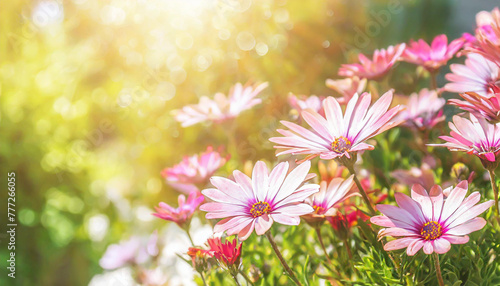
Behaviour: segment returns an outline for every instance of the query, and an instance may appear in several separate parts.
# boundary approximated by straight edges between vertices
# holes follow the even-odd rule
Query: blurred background
[[[218,173],[224,174],[262,158],[275,162],[274,151],[268,138],[274,135],[280,120],[289,118],[288,92],[298,94],[334,95],[325,85],[325,79],[336,78],[339,65],[353,61],[358,52],[371,54],[373,50],[413,39],[423,38],[428,41],[444,32],[451,40],[474,30],[476,12],[493,9],[496,1],[397,0],[379,1],[343,0],[328,1],[244,0],[79,0],[49,1],[2,1],[0,12],[0,130],[1,183],[6,182],[6,172],[15,171],[17,180],[17,276],[14,281],[4,275],[7,256],[5,224],[1,225],[1,268],[0,285],[87,285],[104,271],[98,263],[108,245],[137,234],[148,235],[156,229],[164,229],[168,223],[150,216],[159,201],[175,204],[178,193],[166,185],[160,174],[163,168],[179,163],[183,156],[203,152],[208,145],[222,146],[227,138],[226,129],[204,123],[183,129],[173,118],[171,111],[198,102],[199,97],[227,91],[236,82],[269,82],[270,87],[262,92],[263,103],[238,116],[235,131],[238,149],[230,150],[231,158]],[[401,64],[400,72],[390,75],[396,91],[402,93],[415,89],[414,66]],[[437,83],[442,87],[446,70],[442,70]],[[2,186],[1,198],[4,205],[7,193]],[[1,218],[8,217],[4,206],[0,210]],[[105,285],[123,285],[116,281]]]

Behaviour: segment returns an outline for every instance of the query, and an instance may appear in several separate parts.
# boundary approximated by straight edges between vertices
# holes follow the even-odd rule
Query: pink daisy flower
[[[449,126],[451,130],[450,135],[452,136],[442,136],[438,137],[448,142],[440,144],[428,144],[431,146],[439,146],[446,147],[452,151],[464,151],[470,154],[473,154],[480,158],[483,163],[483,165],[488,162],[497,162],[497,156],[500,152],[500,123],[495,124],[491,124],[482,118],[477,118],[471,114],[470,116],[470,120],[457,116],[453,116],[453,123],[449,121]]]
[[[366,87],[367,81],[366,79],[361,79],[361,80],[357,77],[351,77],[353,78],[348,78],[336,80],[328,79],[326,81],[326,86],[332,89],[342,96],[336,100],[341,104],[346,104],[356,93],[360,94],[364,91]]]
[[[492,12],[481,11],[476,14],[476,25],[475,34],[478,35],[480,30],[488,36],[488,38],[493,39],[496,37],[491,26],[494,22]],[[476,36],[468,33],[463,33],[463,36],[467,43],[463,46],[467,48],[472,47],[478,48],[478,42]]]
[[[153,215],[159,218],[169,221],[173,221],[180,227],[184,229],[188,227],[191,220],[193,214],[201,203],[204,201],[204,197],[197,191],[194,191],[189,194],[187,201],[184,195],[178,195],[178,208],[174,208],[163,202],[159,202],[159,207],[155,207],[157,213],[153,213]]]
[[[226,163],[227,158],[222,157],[219,152],[213,151],[213,147],[209,146],[205,152],[188,157],[187,156],[183,158],[182,162],[172,167],[163,170],[162,175],[166,180],[169,185],[181,192],[188,194],[193,191],[197,191],[199,186],[200,187],[204,186],[215,172]]]
[[[468,92],[459,94],[465,101],[457,99],[452,99],[448,100],[448,104],[454,105],[477,116],[479,118],[484,118],[490,121],[495,122],[500,122],[500,87],[495,87],[496,91],[493,93],[485,97],[473,92]]]
[[[345,180],[342,178],[338,178],[332,179],[328,184],[325,180],[320,183],[320,191],[305,200],[305,202],[314,208],[314,212],[306,215],[302,216],[308,223],[315,223],[324,221],[326,217],[336,215],[338,204],[352,196],[356,195],[357,188],[353,188],[354,184],[353,179],[354,175],[352,175]]]
[[[228,97],[221,93],[216,93],[213,100],[205,96],[201,97],[198,104],[188,105],[179,110],[174,110],[173,113],[177,121],[181,123],[182,127],[187,127],[205,121],[212,121],[217,123],[237,117],[241,112],[251,108],[256,105],[262,103],[261,99],[256,97],[261,91],[267,87],[267,83],[252,86],[248,85],[243,86],[241,83],[237,83],[230,89]]]
[[[469,241],[467,234],[481,229],[486,225],[486,220],[477,216],[490,208],[493,204],[492,200],[476,205],[480,199],[480,194],[476,191],[466,198],[468,185],[466,181],[462,181],[451,191],[448,197],[444,199],[441,187],[436,184],[428,193],[422,186],[417,184],[412,186],[411,197],[400,193],[395,193],[395,198],[399,207],[388,205],[377,205],[377,209],[385,215],[373,216],[370,221],[376,225],[387,227],[379,231],[379,237],[388,236],[399,237],[389,242],[383,247],[387,251],[405,248],[408,255],[413,256],[422,248],[425,254],[443,254],[450,250],[452,244],[463,244]]]
[[[500,9],[497,7],[490,13],[483,11],[478,14],[476,19],[478,22],[478,27],[476,30],[476,36],[477,42],[466,50],[483,55],[487,59],[491,61],[500,66]]]
[[[309,109],[311,109],[319,113],[323,112],[322,111],[322,103],[324,99],[323,95],[318,97],[318,96],[313,95],[309,96],[308,97],[303,95],[301,96],[295,96],[294,94],[290,93],[288,97],[288,101],[291,106],[300,113],[304,110]]]
[[[474,92],[482,96],[486,97],[492,93],[493,93],[498,84],[500,84],[500,67],[478,54],[471,53],[467,55],[467,59],[465,61],[465,65],[455,64],[451,64],[450,68],[452,72],[446,75],[446,79],[452,82],[445,85],[444,88],[446,91],[459,93]]]
[[[406,109],[401,112],[398,118],[405,120],[405,125],[411,127],[415,127],[420,130],[431,129],[437,124],[445,119],[442,109],[446,102],[444,98],[439,98],[438,93],[434,90],[422,89],[418,94],[416,93],[411,94]]]
[[[392,67],[399,59],[405,49],[406,45],[404,44],[400,44],[395,46],[389,46],[386,51],[385,49],[375,50],[372,60],[369,59],[364,55],[360,53],[358,57],[360,63],[348,64],[343,64],[339,70],[338,76],[351,77],[358,76],[356,77],[376,80],[382,78]]]
[[[435,37],[430,46],[422,39],[421,39],[416,42],[411,40],[409,45],[405,50],[402,56],[403,60],[407,62],[422,66],[430,72],[434,72],[447,63],[462,47],[465,41],[463,38],[455,39],[448,46],[448,41],[447,36],[443,34]]]
[[[278,144],[275,148],[282,151],[278,152],[277,156],[287,154],[303,154],[310,155],[308,159],[317,156],[327,160],[345,156],[351,158],[350,153],[355,153],[364,150],[373,150],[373,146],[365,143],[365,141],[399,124],[401,122],[390,122],[400,110],[400,105],[388,110],[393,97],[392,91],[388,91],[370,107],[371,97],[370,93],[363,93],[360,98],[356,93],[348,103],[344,116],[338,102],[332,97],[325,98],[323,106],[326,118],[311,110],[306,110],[301,113],[304,120],[311,126],[312,131],[291,122],[283,121],[280,122],[291,130],[278,129],[277,131],[285,137],[270,137],[270,141]]]
[[[254,229],[259,236],[267,232],[274,222],[287,225],[298,225],[301,216],[314,211],[312,207],[302,202],[312,194],[318,191],[319,186],[315,184],[302,184],[309,178],[308,173],[311,165],[310,161],[300,164],[287,175],[289,168],[288,162],[279,163],[269,174],[266,164],[259,160],[254,167],[251,179],[241,172],[237,170],[232,173],[236,181],[220,177],[212,177],[211,182],[216,188],[202,190],[203,194],[214,201],[202,205],[200,209],[207,212],[206,219],[224,218],[215,225],[214,232],[225,232],[229,235],[238,234],[240,241],[248,238]]]

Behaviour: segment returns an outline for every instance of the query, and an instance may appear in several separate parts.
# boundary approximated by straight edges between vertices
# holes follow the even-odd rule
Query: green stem
[[[324,244],[321,233],[320,226],[315,227],[315,228],[318,238],[321,247],[330,265],[332,262],[330,258],[324,245]]]
[[[371,202],[368,197],[357,176],[354,170],[354,168],[351,164],[351,166],[346,166],[351,174],[354,175],[354,181],[357,186],[357,187],[360,192],[365,203],[366,204],[371,215],[373,216],[377,213],[376,212],[373,207]]]
[[[195,245],[191,236],[188,229],[185,230],[190,241],[193,247],[195,247]]]
[[[200,275],[202,279],[203,283],[204,286],[208,286],[208,284],[206,282],[205,278],[203,274],[203,272],[199,271],[201,272],[198,272]]]
[[[431,72],[430,75],[430,89],[432,90],[436,90],[437,88],[437,77],[438,71],[434,71],[436,72]]]
[[[302,286],[302,285],[296,277],[293,272],[284,259],[277,246],[269,230],[266,234],[266,236],[268,239],[272,247],[278,258],[288,274],[292,279],[295,283],[297,285]]]
[[[441,271],[438,254],[437,253],[433,253],[432,256],[434,261],[434,265],[435,265],[437,279],[440,286],[444,286],[445,285],[443,279],[441,272]]]
[[[237,273],[238,275],[237,271],[236,273],[233,274],[232,272],[231,275],[233,278],[237,286],[241,286],[241,285],[238,280],[237,277]]]
[[[244,278],[246,280],[247,284],[249,284],[253,286],[254,285],[253,283],[244,271],[240,269],[239,272]]]
[[[496,215],[499,216],[499,212],[498,191],[498,187],[496,184],[496,177],[494,172],[492,169],[488,169],[488,170],[490,177],[491,185],[494,192],[495,211]]]
[[[348,239],[344,239],[343,241],[345,245],[350,261],[351,259],[351,262],[353,258],[351,249],[349,244]]]

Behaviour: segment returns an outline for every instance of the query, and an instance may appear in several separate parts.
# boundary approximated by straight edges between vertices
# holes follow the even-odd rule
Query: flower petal
[[[275,222],[286,225],[299,225],[300,221],[300,218],[297,216],[291,216],[284,214],[276,213],[271,214],[271,215]]]
[[[414,255],[424,246],[425,242],[424,240],[420,239],[419,240],[415,240],[411,243],[410,244],[407,249],[407,255],[412,256]]]
[[[401,238],[399,239],[393,240],[384,245],[384,250],[388,251],[400,249],[404,248],[410,246],[408,245],[416,240],[418,240],[418,238]]]
[[[269,185],[268,169],[266,165],[263,161],[258,161],[255,165],[253,170],[252,177],[252,186],[255,193],[258,201],[263,201],[266,199],[266,195],[268,191]]]
[[[273,199],[273,203],[277,203],[287,197],[295,191],[304,181],[310,169],[311,165],[311,161],[306,161],[298,166],[289,173],[283,183],[276,195]]]
[[[443,222],[447,220],[458,208],[462,203],[465,197],[467,192],[468,184],[466,180],[464,180],[459,183],[450,193],[444,204],[442,212],[439,221]]]
[[[451,245],[449,241],[447,239],[441,238],[435,239],[437,240],[432,241],[433,247],[435,252],[439,254],[443,254],[447,252],[451,249]]]
[[[269,230],[273,223],[273,220],[271,216],[267,214],[265,214],[255,219],[255,230],[257,234],[258,235],[262,235],[267,231]]]
[[[482,229],[486,224],[486,220],[480,217],[477,217],[473,219],[468,221],[467,222],[454,227],[446,231],[446,234],[453,235],[465,235],[478,230]]]
[[[442,238],[447,240],[452,244],[464,244],[468,242],[469,240],[469,236],[465,235],[466,236],[458,236],[445,234],[445,235],[442,236]]]

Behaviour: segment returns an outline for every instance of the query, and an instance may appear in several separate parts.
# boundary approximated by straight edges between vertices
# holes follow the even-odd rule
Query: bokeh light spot
[[[239,33],[236,39],[238,47],[242,50],[245,51],[249,51],[253,49],[256,43],[255,37],[254,37],[252,33],[245,31]]]

